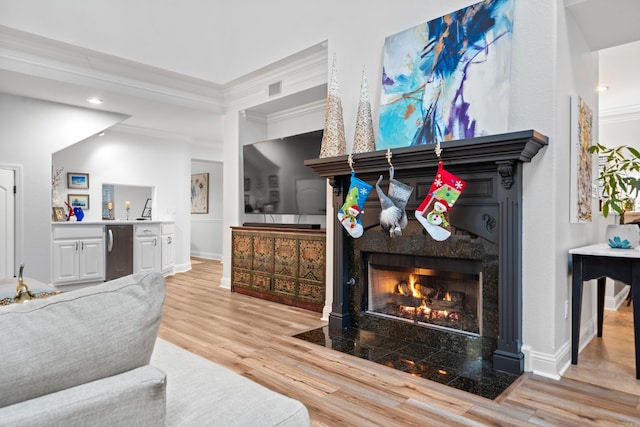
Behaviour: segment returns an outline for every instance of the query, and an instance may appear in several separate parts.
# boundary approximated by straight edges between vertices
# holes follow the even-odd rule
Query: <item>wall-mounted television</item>
[[[245,213],[311,215],[324,215],[326,211],[326,180],[304,165],[305,160],[319,158],[323,132],[320,130],[288,137],[261,141],[243,146],[243,168]]]

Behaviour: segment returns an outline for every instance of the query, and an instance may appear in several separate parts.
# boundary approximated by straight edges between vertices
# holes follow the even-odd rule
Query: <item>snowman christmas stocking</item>
[[[355,238],[362,236],[363,232],[363,228],[360,216],[363,210],[364,204],[369,194],[373,187],[369,184],[359,179],[352,173],[351,175],[350,186],[343,205],[337,214],[337,218],[348,233]]]
[[[427,196],[415,212],[416,219],[420,222],[433,239],[437,241],[444,241],[451,235],[450,226],[448,220],[450,211],[465,187],[466,183],[451,173],[445,170],[440,160],[436,176],[431,186]]]

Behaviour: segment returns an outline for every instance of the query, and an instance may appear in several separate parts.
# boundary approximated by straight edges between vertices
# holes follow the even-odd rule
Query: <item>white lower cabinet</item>
[[[105,248],[103,226],[90,226],[68,225],[64,226],[53,227],[52,258],[52,284],[65,284],[86,282],[103,281],[105,277],[104,261],[105,257]]]
[[[52,245],[51,268],[52,284],[66,285],[80,283],[87,283],[104,281],[106,277],[105,259],[106,261],[105,225],[95,224],[63,223],[65,224],[52,224]],[[152,223],[145,222],[133,224],[133,272],[157,271],[166,275],[173,273],[174,261],[174,239],[175,227],[173,223]]]
[[[169,274],[173,272],[174,262],[174,247],[175,225],[172,223],[168,223],[166,224],[162,224],[161,229],[161,239],[162,243],[161,252],[161,271],[165,274]]]
[[[133,256],[134,272],[153,271],[160,271],[161,246],[160,245],[160,228],[158,224],[136,224],[134,227],[134,247]]]

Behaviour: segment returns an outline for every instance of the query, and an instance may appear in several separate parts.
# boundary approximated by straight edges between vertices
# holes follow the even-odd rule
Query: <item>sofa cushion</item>
[[[165,279],[158,273],[142,273],[50,297],[46,299],[36,299],[23,304],[16,304],[0,307],[0,407],[8,405],[135,369],[149,363],[160,323],[165,293]]]
[[[239,374],[161,339],[158,339],[150,363],[167,374],[167,392],[166,427],[214,426],[297,427],[311,426],[308,410],[301,402],[271,390]]]

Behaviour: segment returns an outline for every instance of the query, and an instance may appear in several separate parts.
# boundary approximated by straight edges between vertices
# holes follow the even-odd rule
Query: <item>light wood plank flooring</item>
[[[227,367],[271,389],[302,401],[309,410],[313,426],[421,426],[484,425],[607,426],[640,425],[640,380],[635,380],[633,330],[629,307],[617,312],[606,312],[603,339],[594,339],[580,355],[579,364],[571,367],[559,382],[527,373],[495,400],[489,400],[365,360],[293,338],[294,334],[323,326],[319,314],[234,293],[219,287],[222,271],[221,264],[216,261],[193,259],[193,270],[167,277],[167,293],[160,333],[161,338]]]

